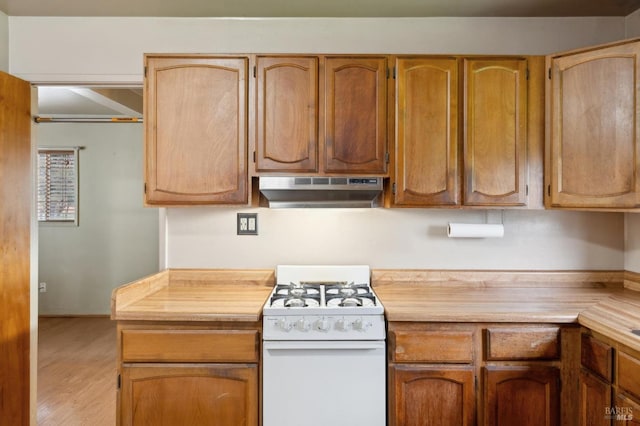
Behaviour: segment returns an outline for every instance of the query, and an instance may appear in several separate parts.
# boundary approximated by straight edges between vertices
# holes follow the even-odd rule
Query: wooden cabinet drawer
[[[602,378],[604,378],[607,382],[611,382],[612,378],[612,370],[613,350],[611,346],[598,340],[593,337],[583,333],[581,336],[581,362],[583,366]]]
[[[258,362],[259,334],[257,330],[122,330],[122,362],[151,362],[155,361],[178,362]]]
[[[487,360],[541,359],[558,359],[560,356],[560,327],[515,327],[511,328],[503,327],[497,327],[486,329],[486,356]]]
[[[392,346],[393,347],[392,360],[398,362],[423,362],[446,363],[471,363],[473,360],[473,330],[429,331],[402,331],[398,330],[391,332]]]
[[[625,353],[618,351],[617,354],[617,383],[619,388],[629,393],[635,397],[640,399],[640,360]]]

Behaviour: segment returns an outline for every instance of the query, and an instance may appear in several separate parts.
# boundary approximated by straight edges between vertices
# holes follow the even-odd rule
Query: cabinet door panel
[[[559,400],[560,396],[559,387],[560,372],[556,367],[508,367],[484,367],[485,402],[485,425],[552,426],[559,425]]]
[[[387,147],[386,138],[386,85],[387,61],[385,57],[364,58],[326,57],[325,67],[325,171],[329,173],[341,173],[384,174],[386,170],[385,156]]]
[[[394,399],[394,406],[390,407],[390,411],[393,415],[392,425],[403,426],[450,426],[471,425],[475,424],[474,374],[472,366],[452,368],[437,366],[405,365],[407,366],[392,366],[391,371]]]
[[[464,204],[471,205],[502,205],[509,206],[526,204],[527,159],[526,155],[527,115],[527,83],[526,79],[527,63],[526,59],[503,60],[465,59],[465,95],[464,151],[465,175]]]
[[[611,386],[605,382],[583,369],[580,374],[580,425],[587,426],[609,426],[611,421],[607,412],[607,408],[611,407]]]
[[[122,371],[121,412],[121,424],[126,426],[135,425],[194,425],[225,425],[258,426],[258,369],[256,365],[192,364],[177,364],[170,366],[159,364],[138,364],[137,366],[125,365]]]
[[[640,403],[619,392],[616,396],[614,409],[610,415],[610,416],[614,418],[614,424],[617,426],[640,426]]]
[[[551,59],[552,79],[550,83],[550,112],[551,204],[555,206],[576,207],[640,207],[640,189],[638,132],[640,131],[636,101],[640,84],[638,80],[640,43],[632,43]]]
[[[146,174],[146,201],[150,204],[182,204],[244,203],[248,202],[246,159],[247,130],[246,102],[247,88],[246,73],[248,60],[244,58],[163,58],[147,57],[147,78],[145,82]]]
[[[581,336],[581,365],[610,383],[613,379],[613,349],[610,345],[600,341],[593,337],[583,333]]]
[[[458,169],[458,61],[453,58],[398,58],[396,64],[397,73],[396,80],[396,182],[395,205],[455,205],[459,203]]]
[[[256,171],[317,172],[318,113],[318,59],[314,57],[257,57],[257,116]]]
[[[621,389],[639,399],[640,399],[640,360],[622,351],[617,351],[617,367],[616,382]]]

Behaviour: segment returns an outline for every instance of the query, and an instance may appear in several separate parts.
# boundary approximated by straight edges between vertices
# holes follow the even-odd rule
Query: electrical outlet
[[[257,213],[237,213],[237,235],[258,235]]]
[[[47,292],[47,284],[46,282],[43,282],[39,283],[39,292],[43,293],[46,292]]]

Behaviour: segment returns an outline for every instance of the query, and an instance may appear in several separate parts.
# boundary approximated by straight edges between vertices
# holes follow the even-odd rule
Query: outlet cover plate
[[[257,213],[237,213],[237,235],[258,235],[258,230]]]

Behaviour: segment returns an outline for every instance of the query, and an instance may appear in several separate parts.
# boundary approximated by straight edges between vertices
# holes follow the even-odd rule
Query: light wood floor
[[[38,365],[38,425],[51,426],[115,426],[116,360],[116,324],[108,318],[83,317],[79,318],[50,318],[44,317],[39,319]]]

